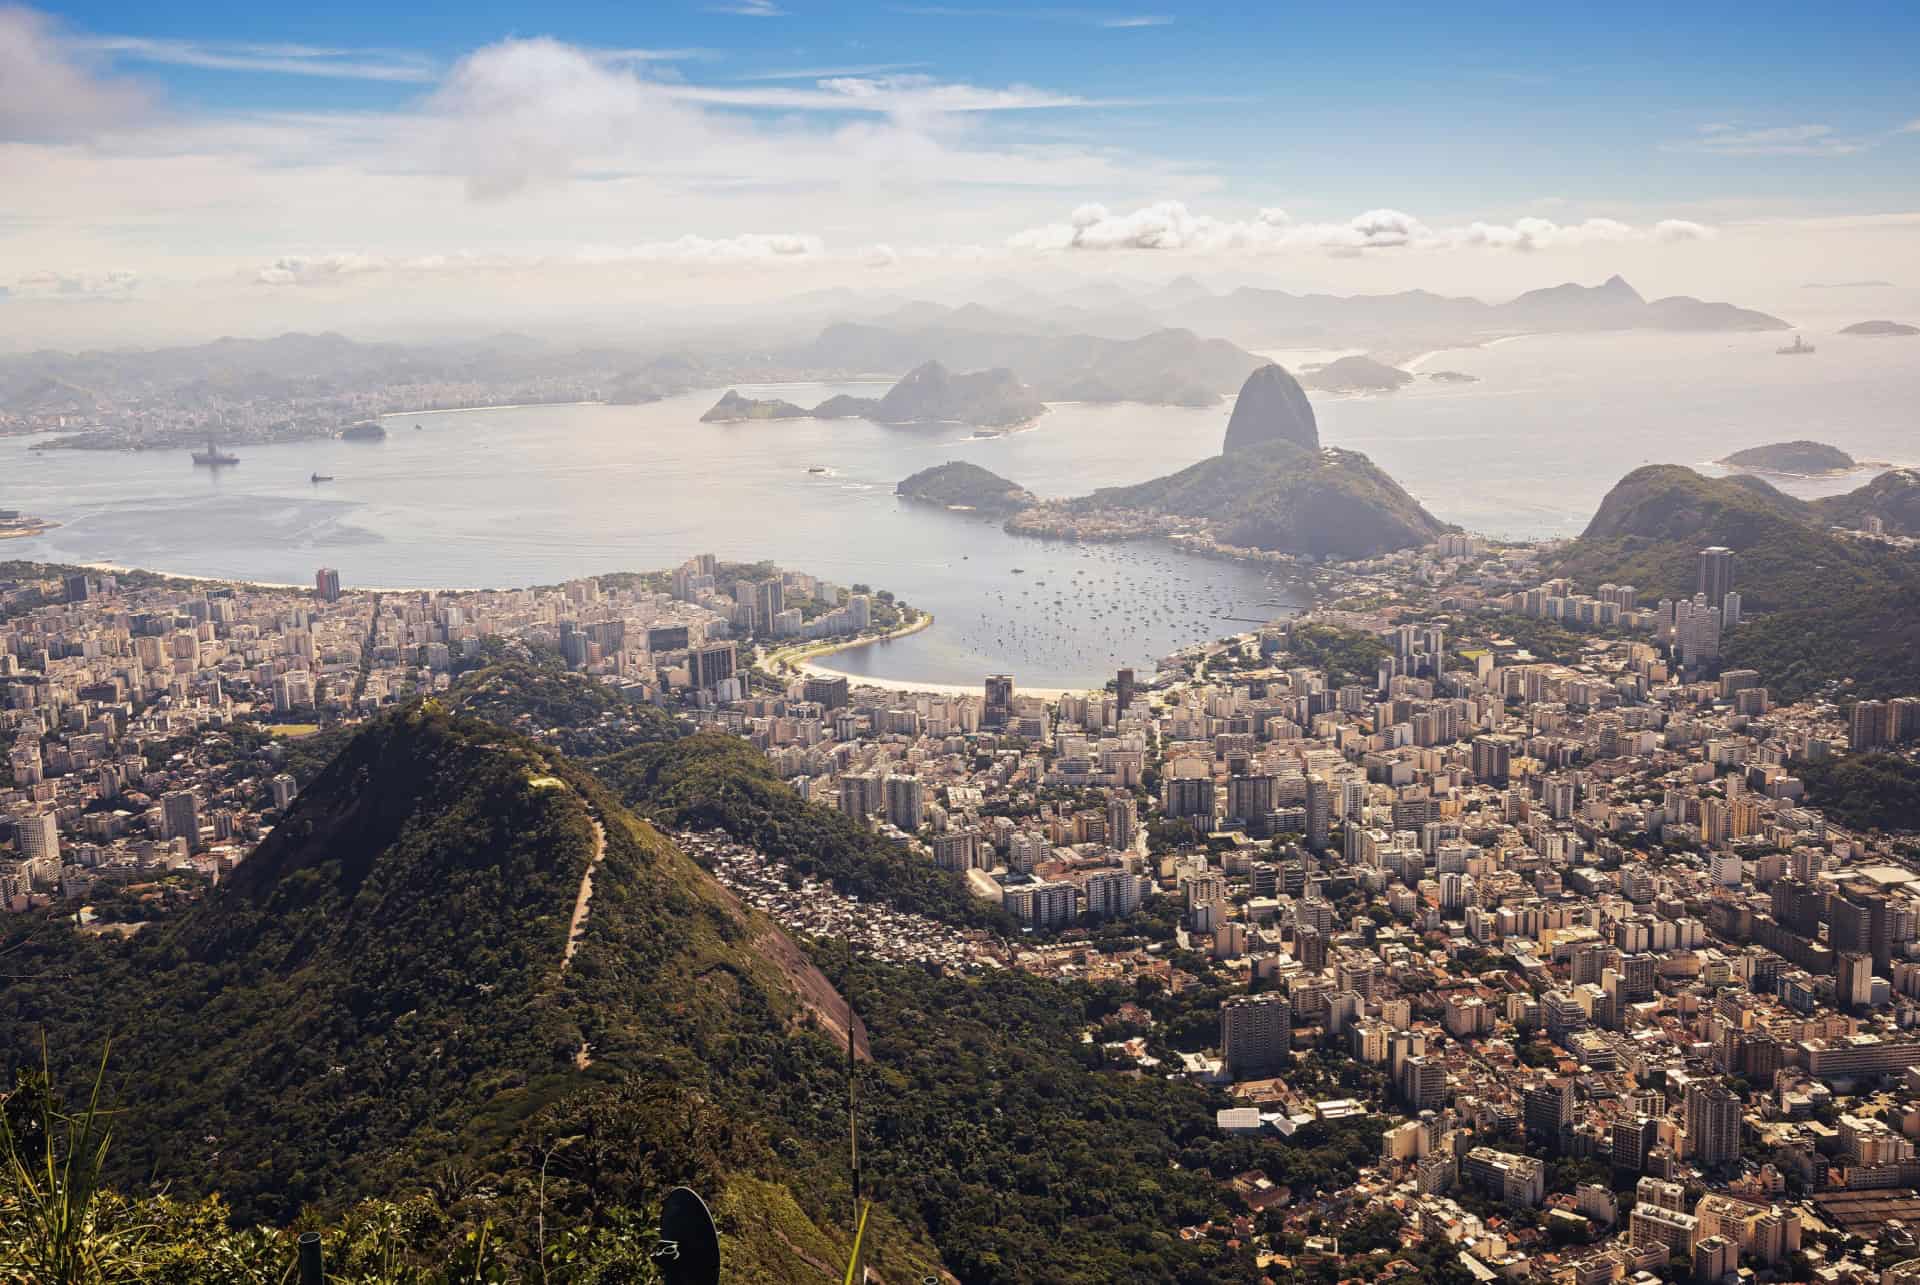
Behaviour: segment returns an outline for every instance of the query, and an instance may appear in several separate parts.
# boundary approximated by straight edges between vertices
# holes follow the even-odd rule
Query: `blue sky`
[[[1021,247],[1173,250],[1372,289],[1397,279],[1372,251],[1439,250],[1407,258],[1408,282],[1524,281],[1485,249],[1610,254],[1726,275],[1754,226],[1831,226],[1834,246],[1869,217],[1875,255],[1915,234],[1899,217],[1920,209],[1920,4],[1471,5],[822,5],[799,0],[719,0],[715,3],[408,6],[349,0],[314,7],[95,2],[0,10],[0,161],[37,194],[0,204],[0,248],[39,282],[114,282],[300,278],[331,262],[329,284],[454,253],[487,262],[635,253],[656,277],[670,258],[928,264]],[[1384,238],[1349,231],[1357,216],[1403,214],[1413,231]],[[1809,255],[1808,267],[1847,267],[1836,248]]]

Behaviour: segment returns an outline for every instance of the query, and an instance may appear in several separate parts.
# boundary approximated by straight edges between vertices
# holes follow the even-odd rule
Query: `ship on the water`
[[[224,466],[238,465],[239,457],[219,450],[213,438],[209,437],[205,452],[196,451],[191,454],[195,465],[218,468]]]
[[[1811,354],[1816,352],[1816,347],[1806,342],[1802,336],[1797,335],[1793,344],[1776,350],[1777,355],[1796,355]]]
[[[312,483],[317,484],[325,482],[331,482],[335,480],[334,475],[324,475],[314,472],[310,479]]]

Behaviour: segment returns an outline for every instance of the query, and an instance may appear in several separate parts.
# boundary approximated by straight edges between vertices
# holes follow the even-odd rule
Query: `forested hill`
[[[19,922],[6,947],[12,980],[0,993],[0,1045],[21,1052],[46,1041],[57,1082],[80,1083],[109,1036],[117,1117],[110,1175],[126,1189],[161,1182],[181,1195],[220,1190],[242,1221],[274,1221],[462,1173],[481,1188],[515,1191],[559,1138],[594,1136],[550,1167],[557,1221],[601,1217],[626,1205],[641,1210],[672,1181],[698,1181],[725,1212],[742,1258],[789,1264],[746,1279],[814,1279],[747,1206],[810,1243],[833,1246],[846,1185],[835,1163],[844,1046],[821,1033],[845,1011],[830,987],[759,913],[748,911],[673,845],[560,755],[491,725],[427,705],[402,709],[365,728],[299,798],[287,819],[222,888],[177,922],[157,924],[124,945],[83,937],[63,921]],[[892,1230],[890,1260],[914,1277],[937,1260],[925,1241],[882,1213]],[[569,959],[570,928],[590,866],[591,896]]]
[[[502,1279],[576,1285],[645,1280],[655,1202],[675,1183],[695,1185],[716,1208],[731,1282],[835,1280],[848,1245],[843,1008],[830,980],[582,768],[548,747],[431,702],[403,707],[364,727],[307,788],[275,834],[202,904],[123,943],[80,935],[66,919],[13,916],[0,947],[10,978],[0,993],[0,1040],[18,1056],[46,1041],[54,1082],[76,1099],[110,1038],[111,1184],[141,1201],[120,1220],[159,1219],[150,1261],[223,1265],[229,1279],[276,1279],[286,1244],[273,1233],[233,1232],[225,1206],[177,1203],[220,1191],[240,1225],[330,1222],[331,1243],[425,1267],[473,1260],[484,1227]],[[1118,995],[998,972],[972,976],[863,962],[859,970],[868,1191],[877,1198],[875,1266],[886,1279],[986,1282],[1241,1281],[1258,1277],[1244,1250],[1176,1230],[1229,1214],[1221,1180],[1260,1162],[1298,1184],[1337,1184],[1378,1147],[1377,1127],[1329,1134],[1294,1154],[1230,1144],[1209,1127],[1222,1096],[1204,1087],[1105,1073],[1079,1035],[1111,1013]],[[859,870],[877,858],[833,812],[800,804],[744,741],[707,734],[631,748],[599,765],[611,780],[664,815],[731,824],[769,846]],[[569,930],[589,868],[592,892],[577,938]]]
[[[1610,491],[1582,536],[1566,548],[1555,569],[1589,593],[1604,581],[1635,585],[1643,601],[1694,595],[1699,549],[1712,545],[1729,546],[1736,554],[1735,585],[1752,620],[1745,620],[1723,640],[1723,659],[1729,667],[1756,667],[1775,694],[1796,698],[1827,682],[1851,679],[1860,694],[1900,694],[1920,687],[1920,651],[1912,646],[1911,604],[1920,592],[1920,568],[1909,555],[1832,531],[1825,510],[1786,495],[1755,476],[1708,478],[1681,466],[1646,466],[1628,474]]]
[[[541,658],[503,658],[460,677],[446,698],[452,705],[563,749],[636,811],[675,829],[722,829],[843,892],[959,926],[1009,929],[1010,921],[995,907],[969,894],[962,878],[881,839],[825,804],[807,802],[775,773],[766,757],[741,738],[713,732],[692,735],[666,713],[585,675],[571,673]]]

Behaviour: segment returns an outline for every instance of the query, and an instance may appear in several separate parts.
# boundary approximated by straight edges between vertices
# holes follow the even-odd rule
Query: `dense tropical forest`
[[[1846,826],[1861,829],[1920,831],[1920,763],[1895,753],[1867,752],[1797,765],[1795,771],[1805,785],[1809,801]]]

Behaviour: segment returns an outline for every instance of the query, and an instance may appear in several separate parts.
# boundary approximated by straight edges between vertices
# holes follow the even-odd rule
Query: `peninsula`
[[[1321,446],[1314,412],[1297,379],[1272,363],[1249,375],[1230,420],[1221,454],[1173,474],[1135,486],[1103,489],[1081,499],[1040,505],[1012,517],[1007,527],[1019,533],[1109,539],[1156,534],[1199,542],[1217,549],[1359,559],[1430,542],[1449,529],[1362,453]]]

